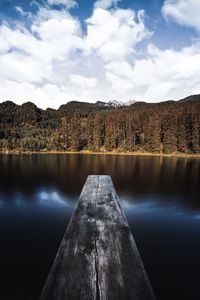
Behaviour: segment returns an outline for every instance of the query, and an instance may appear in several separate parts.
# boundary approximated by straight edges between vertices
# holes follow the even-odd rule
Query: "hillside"
[[[101,151],[141,151],[171,153],[200,153],[200,95],[194,95],[178,101],[169,101],[158,103],[154,103],[136,102],[128,106],[124,106],[113,103],[98,102],[94,103],[79,102],[73,101],[61,106],[58,110],[52,109],[42,110],[32,103],[28,102],[22,105],[17,105],[10,101],[7,101],[0,104],[0,151],[12,150],[27,151],[78,151],[82,150]]]

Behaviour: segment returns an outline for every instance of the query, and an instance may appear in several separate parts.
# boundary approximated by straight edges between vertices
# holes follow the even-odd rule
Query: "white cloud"
[[[1,64],[0,73],[0,79],[4,79],[5,78],[8,80],[13,80],[19,82],[38,82],[38,83],[50,77],[51,71],[51,65],[45,64],[44,64],[40,61],[35,61],[34,58],[30,57],[17,52],[15,53],[10,52],[0,56],[0,66]]]
[[[30,99],[29,94],[35,103],[39,100],[39,106],[44,107],[49,106],[56,107],[60,104],[73,99],[93,101],[101,99],[109,99],[121,95],[132,86],[132,82],[126,83],[127,77],[125,79],[117,78],[118,75],[112,73],[111,63],[116,64],[121,61],[124,68],[125,73],[129,56],[134,54],[136,45],[145,38],[151,35],[144,25],[143,12],[136,14],[133,10],[116,8],[111,10],[94,7],[91,17],[86,21],[87,29],[84,35],[80,21],[64,9],[57,10],[39,6],[38,11],[36,15],[24,11],[21,7],[16,8],[19,13],[29,18],[29,22],[31,25],[28,30],[22,23],[16,23],[14,27],[5,22],[0,25],[0,62],[2,67],[0,71],[0,78],[2,83],[0,96],[1,100],[10,98],[11,100],[20,99],[20,101]],[[114,84],[116,79],[119,84]]]
[[[0,55],[4,54],[2,53],[7,53],[9,51],[10,47],[10,45],[7,39],[1,34],[2,30],[1,31],[2,27],[0,30]]]
[[[57,11],[59,10],[48,10],[50,9],[41,8],[38,13],[36,17],[36,18],[33,19],[33,23],[31,28],[33,33],[37,33],[40,39],[41,40],[45,42],[50,41],[54,41],[54,42],[65,38],[68,37],[70,38],[70,43],[72,43],[73,45],[74,38],[80,38],[82,34],[81,25],[78,19],[74,18],[70,13],[63,10]]]
[[[111,83],[113,91],[114,91],[119,98],[120,95],[120,98],[123,97],[122,99],[125,100],[124,97],[124,95],[127,91],[132,89],[133,87],[133,81],[132,83],[131,79],[122,77],[115,74],[111,72],[106,72],[106,77]]]
[[[91,51],[94,51],[106,61],[110,60],[114,60],[117,58],[123,58],[129,55],[134,53],[136,44],[137,44],[144,39],[150,37],[151,34],[145,26],[144,23],[144,11],[139,11],[137,15],[138,22],[136,20],[136,16],[134,11],[130,9],[125,9],[107,10],[100,8],[96,8],[93,12],[92,16],[86,20],[87,24],[87,35],[85,41],[86,49],[90,50],[89,54],[91,55]]]
[[[183,48],[181,51],[176,51],[172,49],[161,50],[153,45],[149,45],[147,50],[146,57],[142,59],[135,59],[133,63],[131,64],[126,61],[114,61],[109,63],[105,66],[107,79],[111,84],[114,95],[118,95],[119,99],[124,100],[132,99],[150,101],[160,101],[168,99],[179,99],[188,95],[196,93],[200,91],[200,44],[197,43],[191,46]]]
[[[17,52],[21,52],[22,55],[28,55],[34,57],[38,59],[48,61],[46,60],[47,56],[46,53],[50,50],[46,44],[42,41],[37,39],[34,35],[29,32],[24,28],[19,28],[13,29],[8,25],[4,24],[0,26],[0,35],[3,42],[0,46],[0,51],[4,51],[3,50],[6,44],[7,51]],[[51,56],[49,52],[48,57]]]
[[[23,11],[23,8],[19,6],[16,6],[15,8],[18,13],[19,13],[24,17],[29,17],[30,15],[30,13],[25,11],[24,9]]]
[[[165,0],[162,10],[163,16],[167,19],[171,19],[178,23],[178,24],[194,28],[195,30],[200,31],[200,23],[199,19],[200,5],[200,1],[198,0]]]
[[[54,84],[45,84],[40,86],[33,83],[25,82],[18,82],[10,80],[2,80],[0,87],[0,99],[9,100],[14,100],[15,103],[20,104],[25,102],[30,101],[34,103],[39,107],[44,108],[51,107],[55,107],[55,100],[56,102],[56,106],[60,106],[61,104],[66,103],[68,99],[67,97],[70,96],[73,98],[73,95],[70,95],[67,90]]]
[[[49,59],[56,60],[65,60],[68,55],[78,49],[82,48],[82,34],[80,25],[79,21],[71,16],[70,14],[61,12],[59,13],[55,12],[54,14],[48,12],[50,11],[42,10],[38,16],[38,20],[34,22],[31,28],[33,34],[37,34],[40,39],[36,41],[42,41],[43,46],[48,48],[45,54]]]
[[[73,8],[77,6],[77,2],[73,0],[47,0],[47,3],[50,5],[64,5],[65,7],[71,9],[69,8]]]
[[[172,49],[160,50],[151,44],[148,48],[148,57],[141,60],[136,60],[133,70],[133,80],[136,87],[143,87],[144,91],[142,98],[149,100],[162,100],[168,98],[173,98],[177,99],[193,93],[196,85],[200,83],[200,46],[198,43],[188,47],[184,48],[180,51],[176,51]]]
[[[79,22],[67,13],[59,12],[54,13],[42,8],[36,19],[34,17],[32,21],[31,31],[29,31],[18,23],[16,28],[12,28],[7,24],[3,23],[0,27],[0,53],[3,53],[12,51],[12,55],[18,56],[20,52],[22,57],[31,59],[37,63],[42,64],[44,69],[49,64],[53,65],[54,61],[64,60],[73,53],[73,52],[82,47],[82,35]]]
[[[106,71],[111,72],[118,76],[131,79],[133,76],[133,69],[131,65],[127,62],[122,60],[120,61],[114,61],[110,63],[107,64],[105,68],[106,68]]]
[[[70,82],[77,85],[82,87],[83,88],[92,88],[96,87],[97,83],[97,82],[96,78],[92,77],[87,77],[82,75],[74,74],[70,74]]]
[[[121,98],[125,92],[133,90],[134,86],[133,77],[133,69],[131,65],[125,61],[114,61],[106,65],[106,76],[107,80],[111,82],[112,88],[115,92],[116,91]]]
[[[56,107],[71,100],[90,101],[104,100],[105,101],[115,99],[122,101],[126,101],[130,99],[143,100],[164,100],[168,98],[180,98],[192,93],[200,91],[200,44],[197,42],[178,51],[172,49],[160,50],[154,45],[148,45],[146,50],[142,50],[142,59],[138,56],[137,47],[140,42],[151,40],[152,33],[146,28],[143,11],[136,12],[130,9],[121,9],[116,6],[110,6],[111,1],[106,1],[107,5],[103,7],[96,6],[99,1],[95,4],[92,14],[86,21],[86,31],[83,31],[81,23],[77,18],[72,16],[65,8],[58,10],[52,8],[39,6],[37,14],[33,14],[17,8],[17,11],[28,18],[29,28],[20,22],[10,25],[8,21],[0,24],[0,101],[9,99],[19,103],[31,100],[40,107]]]
[[[97,0],[94,4],[95,7],[104,8],[102,9],[107,9],[113,6],[115,6],[122,0]]]

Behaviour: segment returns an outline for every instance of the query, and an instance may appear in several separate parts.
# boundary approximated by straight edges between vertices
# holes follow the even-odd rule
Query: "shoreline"
[[[99,151],[96,151],[98,152],[88,150],[78,151],[26,151],[8,150],[6,151],[0,151],[0,155],[28,155],[39,154],[43,155],[48,154],[71,154],[78,155],[76,154],[83,155],[105,155],[128,156],[157,157],[181,158],[196,158],[200,159],[200,153],[196,154],[176,153],[172,153],[168,154],[164,153],[156,153],[146,152],[136,151],[128,152],[108,151],[103,152]]]

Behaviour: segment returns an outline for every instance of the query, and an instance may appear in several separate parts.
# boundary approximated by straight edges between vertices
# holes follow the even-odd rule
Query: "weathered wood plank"
[[[126,300],[150,300],[155,299],[140,257],[126,219],[122,210],[110,176],[88,176],[87,180],[84,186],[75,210],[67,229],[44,288],[40,300]]]

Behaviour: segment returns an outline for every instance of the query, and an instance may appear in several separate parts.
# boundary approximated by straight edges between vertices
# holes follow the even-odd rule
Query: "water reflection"
[[[28,197],[26,196],[28,195],[17,192],[12,194],[12,197],[9,202],[8,199],[4,196],[0,195],[0,206],[1,208],[10,206],[14,207],[18,207],[20,208],[29,205],[34,205],[45,206],[43,205],[51,206],[53,205],[58,206],[62,206],[69,207],[73,208],[77,199],[67,197],[61,194],[56,190],[52,190],[40,189],[39,190],[32,194],[32,195]],[[13,200],[12,202],[10,201]]]
[[[0,158],[0,191],[6,195],[7,201],[12,198],[13,192],[21,192],[28,196],[27,199],[37,191],[40,186],[50,189],[53,187],[64,195],[76,197],[79,195],[86,178],[90,174],[107,174],[111,175],[119,195],[130,195],[132,199],[137,198],[142,199],[148,195],[152,195],[164,199],[170,200],[171,197],[179,197],[184,205],[195,209],[200,207],[200,202],[197,195],[200,195],[200,160],[159,157],[104,156],[75,155],[32,155],[22,156],[24,155],[14,156],[8,155]]]
[[[0,292],[0,299],[31,300],[37,300],[64,233],[77,200],[87,176],[91,174],[107,174],[112,176],[113,181],[129,223],[150,279],[158,300],[200,299],[200,292],[198,278],[200,266],[199,258],[200,244],[200,160],[194,159],[188,159],[153,157],[144,157],[93,155],[22,155],[16,156],[9,155],[0,157],[0,235],[1,239],[0,272],[0,278],[2,285]]]
[[[54,204],[59,205],[70,206],[74,206],[74,202],[73,202],[68,198],[64,197],[57,192],[59,191],[53,190],[54,191],[49,191],[41,190],[36,194],[36,198],[39,204],[44,205]]]
[[[181,206],[179,201],[175,201],[171,204],[166,201],[166,202],[153,201],[153,199],[149,198],[143,199],[143,201],[137,200],[131,201],[131,199],[124,198],[120,198],[120,202],[123,209],[127,215],[132,214],[133,218],[137,216],[139,216],[143,219],[146,217],[156,220],[164,222],[164,221],[171,222],[176,221],[174,222],[180,221],[187,222],[200,221],[200,210],[188,210],[183,207],[185,206]]]

